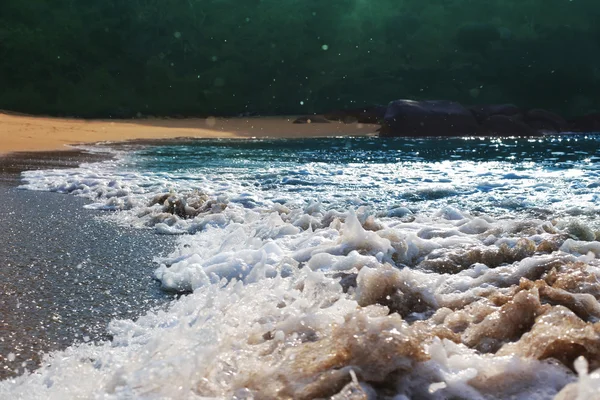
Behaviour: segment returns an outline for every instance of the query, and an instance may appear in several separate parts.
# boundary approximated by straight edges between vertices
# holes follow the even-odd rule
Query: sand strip
[[[147,119],[125,120],[85,120],[29,116],[0,113],[0,155],[12,152],[33,151],[66,150],[69,145],[107,141],[123,141],[139,139],[163,139],[183,137],[198,138],[267,138],[294,138],[340,136],[360,136],[373,134],[380,126],[369,124],[346,124],[339,122],[299,124],[292,123],[296,117],[247,117],[231,118]]]

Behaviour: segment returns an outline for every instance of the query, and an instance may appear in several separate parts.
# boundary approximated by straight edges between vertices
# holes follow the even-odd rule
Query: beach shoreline
[[[29,325],[60,329],[68,322],[73,329],[41,344],[13,341],[5,348],[6,379],[0,385],[0,397],[42,398],[80,393],[112,393],[113,376],[125,377],[117,390],[141,397],[146,393],[178,398],[179,387],[188,387],[194,394],[227,397],[243,392],[265,397],[343,397],[357,384],[375,393],[429,398],[433,384],[440,399],[460,392],[466,398],[506,398],[511,396],[549,398],[574,390],[587,390],[585,379],[573,374],[573,361],[598,369],[595,336],[596,300],[589,299],[589,309],[574,302],[584,294],[597,293],[596,214],[583,211],[595,209],[597,171],[587,163],[600,147],[595,136],[575,140],[517,139],[499,147],[496,141],[464,140],[460,138],[386,141],[363,138],[339,138],[315,140],[172,140],[115,143],[116,151],[134,150],[127,160],[45,172],[25,172],[24,191],[5,190],[5,226],[12,228],[5,250],[10,267],[6,284],[20,281],[11,277],[42,269],[40,285],[21,284],[13,289],[33,288],[31,301],[6,303],[16,316],[7,326],[21,328],[21,304],[38,305],[40,295],[64,294],[64,301],[45,298],[52,307]],[[139,293],[141,301],[163,300],[160,290],[183,295],[158,312],[132,304],[133,315],[113,320],[105,331],[107,318],[74,322],[71,303],[89,305],[76,315],[93,316],[113,293]],[[121,262],[122,274],[114,278],[112,263],[131,248],[126,242],[138,234],[140,254],[161,264],[156,268],[139,268],[138,254]],[[73,193],[94,202],[85,206],[37,191]],[[460,383],[444,378],[467,372],[476,377]],[[21,347],[56,352],[40,357],[21,351]],[[513,159],[512,154],[529,154],[534,165]],[[50,153],[32,153],[30,163],[38,163]],[[344,368],[358,371],[354,382],[347,373],[333,375]],[[287,377],[310,384],[288,388]],[[209,365],[187,376],[188,365]],[[67,166],[67,152],[53,152]],[[101,286],[89,287],[98,270]],[[60,379],[68,384],[45,385],[50,379]],[[138,285],[121,291],[127,279]],[[324,372],[335,384],[321,384]],[[34,374],[14,377],[39,365]],[[561,347],[564,336],[576,346]],[[398,377],[395,366],[407,365]],[[158,247],[172,250],[164,257]],[[105,219],[118,225],[99,225]],[[233,383],[222,377],[241,377]],[[51,287],[38,294],[37,287]]]
[[[0,112],[0,156],[18,152],[61,151],[72,150],[72,146],[105,142],[123,142],[135,140],[157,140],[182,138],[231,139],[267,138],[301,138],[343,136],[363,136],[375,134],[380,125],[355,123],[347,124],[341,122],[293,124],[297,116],[256,117],[162,119],[156,118],[121,120],[89,120],[34,116]]]

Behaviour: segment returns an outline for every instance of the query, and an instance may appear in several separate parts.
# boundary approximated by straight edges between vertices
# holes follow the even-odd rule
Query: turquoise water
[[[589,135],[527,139],[470,139],[450,138],[442,140],[420,139],[337,138],[329,139],[231,141],[191,141],[165,146],[150,147],[136,152],[128,165],[129,170],[171,174],[174,179],[200,185],[210,179],[211,183],[224,182],[219,193],[227,193],[233,181],[238,184],[237,193],[252,194],[252,201],[288,201],[301,196],[306,200],[320,201],[331,206],[366,206],[381,210],[400,205],[422,211],[445,205],[452,205],[497,216],[518,212],[574,213],[589,211],[599,205],[594,189],[600,185],[600,171],[597,164],[600,159],[600,136]]]
[[[116,159],[71,169],[24,172],[22,189],[62,192],[89,198],[86,208],[109,211],[99,217],[112,223],[178,237],[170,255],[156,258],[154,275],[164,290],[183,294],[165,310],[151,311],[136,320],[114,320],[107,329],[112,341],[79,345],[46,356],[43,367],[33,374],[0,383],[0,396],[31,398],[104,396],[108,398],[323,398],[361,393],[385,398],[550,399],[563,390],[579,391],[582,398],[600,389],[599,369],[600,321],[600,199],[599,136],[584,135],[527,139],[401,139],[351,138],[229,141],[189,140],[159,143],[100,146],[93,151],[110,151]]]
[[[160,146],[151,146],[136,153],[146,161],[140,162],[138,167],[153,171],[168,170],[204,165],[211,168],[261,166],[283,163],[300,164],[319,162],[342,164],[360,163],[365,164],[380,164],[402,162],[440,162],[452,159],[483,162],[500,161],[519,163],[526,161],[551,166],[566,168],[575,164],[589,165],[590,157],[600,157],[600,135],[567,135],[538,138],[446,138],[442,139],[420,138],[389,138],[385,139],[364,137],[350,138],[297,139],[291,140],[280,139],[244,140],[188,140]]]

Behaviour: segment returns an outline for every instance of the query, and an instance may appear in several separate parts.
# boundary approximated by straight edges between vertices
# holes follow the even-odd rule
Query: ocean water
[[[114,154],[115,159],[68,169],[24,172],[22,189],[66,193],[91,199],[84,208],[107,211],[98,217],[116,224],[177,238],[169,256],[156,258],[154,277],[165,291],[183,294],[166,309],[153,310],[135,320],[112,320],[107,332],[113,340],[97,343],[82,343],[45,355],[42,368],[0,383],[1,398],[167,398],[310,399],[314,398],[465,399],[589,399],[600,387],[600,303],[600,218],[600,136],[580,135],[529,139],[508,138],[422,139],[333,138],[329,139],[224,141],[190,140],[148,144],[104,145],[92,150]]]

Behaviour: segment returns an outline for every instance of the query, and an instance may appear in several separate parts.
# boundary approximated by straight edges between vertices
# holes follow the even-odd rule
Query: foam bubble
[[[75,194],[90,198],[89,208],[117,211],[104,217],[114,222],[179,236],[175,250],[159,262],[155,274],[164,289],[186,294],[163,310],[154,310],[136,320],[111,321],[112,342],[84,343],[47,355],[40,370],[0,384],[0,398],[180,398],[203,397],[248,398],[343,398],[348,396],[404,398],[537,399],[576,395],[584,398],[598,388],[598,372],[589,373],[582,355],[597,369],[600,271],[593,213],[597,201],[587,192],[577,201],[568,198],[547,201],[547,193],[565,187],[565,177],[551,169],[525,173],[501,163],[442,162],[435,165],[421,160],[410,165],[391,163],[382,165],[308,162],[299,167],[285,163],[274,167],[250,163],[240,168],[209,165],[158,171],[142,171],[135,155],[122,155],[115,160],[68,170],[25,172],[23,188]],[[575,207],[587,210],[575,216],[562,213]],[[587,176],[575,174],[570,177],[586,183]],[[570,370],[574,361],[578,377]]]

